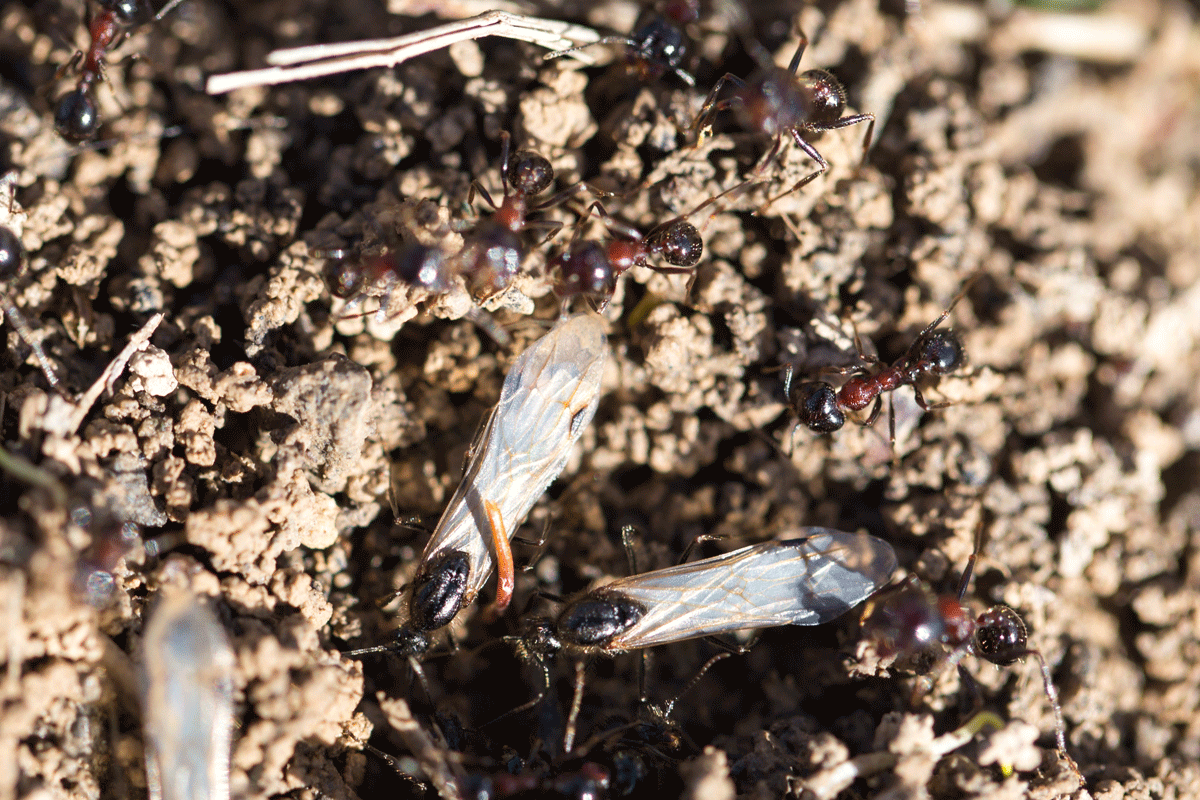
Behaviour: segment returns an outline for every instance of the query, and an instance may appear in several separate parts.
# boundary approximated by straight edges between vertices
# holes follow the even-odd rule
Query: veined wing
[[[213,613],[185,591],[162,599],[145,630],[143,645],[143,697],[147,766],[151,800],[228,800],[233,711],[232,684],[234,657],[223,630]]]
[[[645,607],[644,615],[604,647],[607,651],[633,649],[733,631],[790,624],[815,625],[830,621],[866,599],[890,578],[897,564],[892,546],[874,537],[819,528],[807,528],[807,538],[767,542],[713,558],[621,579],[597,590],[598,595],[625,597]]]
[[[601,317],[594,314],[581,314],[564,319],[531,346],[515,361],[505,380],[501,396],[477,442],[463,478],[423,554],[423,562],[452,548],[465,552],[472,561],[464,603],[471,601],[490,576],[494,564],[485,500],[496,506],[510,539],[533,506],[566,464],[571,448],[595,414],[607,348]]]

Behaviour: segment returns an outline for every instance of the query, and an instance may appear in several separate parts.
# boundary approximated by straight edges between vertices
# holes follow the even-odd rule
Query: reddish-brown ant
[[[656,227],[644,236],[635,228],[622,224],[608,216],[599,203],[594,203],[588,210],[598,209],[608,227],[629,239],[607,239],[603,241],[573,241],[565,251],[553,257],[548,266],[558,274],[558,293],[565,298],[581,294],[605,299],[612,295],[617,279],[632,266],[644,266],[664,274],[684,274],[693,272],[703,253],[703,242],[697,228],[684,218],[675,218]],[[671,266],[648,264],[649,257],[658,255],[664,258]]]
[[[505,194],[498,206],[481,183],[473,182],[468,199],[469,204],[477,191],[495,211],[491,218],[477,227],[469,237],[459,258],[462,270],[467,276],[473,290],[494,293],[506,288],[519,271],[525,252],[519,233],[538,228],[547,231],[543,241],[549,241],[561,228],[562,224],[545,221],[529,222],[528,214],[556,205],[587,186],[580,182],[534,207],[530,207],[529,200],[547,189],[554,182],[554,173],[550,161],[534,151],[520,150],[510,153],[510,134],[502,131],[501,176]]]
[[[76,87],[61,98],[55,113],[55,127],[60,135],[71,142],[81,142],[91,138],[99,127],[100,119],[95,101],[91,94],[94,84],[99,80],[105,79],[105,58],[110,48],[114,47],[128,32],[135,22],[141,8],[149,9],[146,0],[100,0],[100,11],[89,22],[90,44],[86,53],[77,50],[69,62],[59,70],[60,76],[71,68],[79,67],[79,75]],[[152,19],[157,21],[179,4],[182,0],[169,0]]]
[[[860,620],[864,641],[871,644],[876,654],[883,658],[898,656],[908,659],[922,656],[938,644],[950,650],[939,660],[938,671],[957,666],[964,657],[972,654],[998,666],[1010,666],[1026,656],[1037,660],[1055,721],[1055,739],[1058,751],[1082,782],[1077,766],[1066,750],[1065,724],[1058,695],[1048,664],[1040,651],[1029,646],[1027,629],[1019,614],[1008,606],[996,605],[975,616],[963,601],[984,540],[984,526],[981,520],[976,533],[975,546],[960,579],[956,594],[938,595],[926,584],[913,576],[889,590],[884,589],[867,602]]]
[[[864,160],[873,134],[875,116],[869,113],[845,116],[846,94],[840,82],[827,71],[816,69],[797,74],[798,65],[809,41],[802,32],[800,42],[788,68],[784,69],[775,66],[768,52],[752,41],[749,46],[760,67],[760,73],[748,82],[728,72],[714,84],[692,126],[692,130],[697,133],[709,128],[718,112],[736,106],[745,125],[773,138],[773,145],[749,177],[735,189],[756,183],[767,165],[780,156],[784,135],[790,135],[795,142],[818,166],[816,170],[800,179],[787,190],[767,200],[756,212],[762,214],[777,200],[798,190],[824,173],[829,165],[817,149],[805,139],[806,135],[843,128],[864,122],[869,123],[863,142]],[[735,85],[737,94],[724,100],[716,100],[727,82]]]
[[[698,3],[693,0],[675,0],[665,4],[661,14],[651,11],[643,14],[631,35],[613,35],[605,36],[594,42],[546,54],[542,59],[551,60],[587,48],[599,45],[621,44],[626,47],[625,60],[628,70],[644,83],[653,83],[670,71],[690,87],[695,86],[695,78],[682,67],[688,51],[688,38],[680,26],[696,21],[699,12]]]
[[[937,330],[969,288],[969,281],[941,315],[924,329],[899,359],[876,372],[867,371],[869,367],[879,363],[878,359],[863,352],[856,335],[856,345],[861,364],[846,368],[835,368],[834,372],[852,373],[850,378],[837,391],[826,381],[806,381],[793,383],[793,369],[790,364],[785,371],[784,388],[785,394],[800,423],[817,433],[829,433],[840,429],[845,423],[845,411],[860,411],[873,403],[872,409],[862,425],[871,426],[882,408],[882,394],[907,385],[913,386],[917,404],[924,410],[943,408],[952,403],[928,403],[917,381],[927,376],[940,377],[960,368],[966,361],[965,351],[959,337],[951,330]],[[895,411],[889,414],[889,432],[893,448],[895,441]]]

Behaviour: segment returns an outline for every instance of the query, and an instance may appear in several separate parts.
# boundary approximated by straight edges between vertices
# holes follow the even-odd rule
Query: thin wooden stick
[[[271,67],[210,76],[205,89],[212,96],[242,88],[272,85],[321,77],[359,69],[394,66],[413,57],[437,50],[459,41],[498,36],[530,42],[551,50],[561,50],[580,44],[594,43],[601,38],[599,33],[589,28],[571,23],[493,10],[471,18],[392,38],[306,46],[275,51],[266,56]],[[587,52],[574,52],[572,56],[585,63],[595,63]]]

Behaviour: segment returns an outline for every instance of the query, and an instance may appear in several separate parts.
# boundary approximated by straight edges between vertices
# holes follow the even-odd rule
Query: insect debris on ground
[[[29,347],[42,372],[51,388],[57,390],[61,389],[61,384],[40,340],[35,336],[32,328],[24,315],[11,297],[12,284],[20,277],[24,268],[23,249],[18,235],[9,227],[0,225],[0,308],[19,336]],[[13,215],[15,204],[15,186],[10,185],[9,216]]]

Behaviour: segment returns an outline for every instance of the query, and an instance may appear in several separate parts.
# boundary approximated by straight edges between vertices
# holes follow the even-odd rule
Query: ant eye
[[[1010,665],[1029,652],[1027,647],[1028,637],[1026,628],[1019,615],[1012,609],[1005,606],[997,606],[985,612],[979,617],[974,638],[974,646],[980,656],[992,663],[1001,666]]]
[[[55,129],[62,137],[73,142],[80,142],[88,140],[94,135],[100,124],[99,114],[95,104],[84,90],[71,91],[61,99],[55,115]]]
[[[821,381],[799,383],[793,386],[788,398],[801,422],[811,430],[818,433],[829,433],[840,429],[845,424],[845,416],[838,406],[836,394],[830,384]]]
[[[814,69],[802,73],[798,79],[799,85],[811,103],[810,122],[816,124],[829,124],[839,119],[844,111],[846,102],[845,90],[835,76],[824,70]]]
[[[921,354],[921,360],[929,365],[930,372],[935,375],[940,375],[948,373],[958,368],[964,362],[964,351],[962,345],[957,336],[950,331],[941,331],[930,336],[922,347]]]
[[[661,252],[668,263],[681,267],[692,267],[698,263],[703,253],[703,243],[699,232],[690,222],[678,221],[661,231],[651,234],[645,242],[652,251]]]
[[[523,150],[515,153],[509,174],[509,185],[514,191],[527,196],[532,196],[540,193],[548,188],[554,180],[554,173],[550,162],[542,156],[532,151]]]

